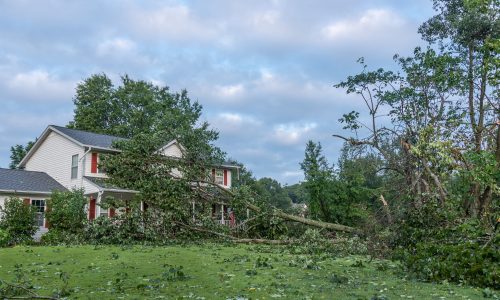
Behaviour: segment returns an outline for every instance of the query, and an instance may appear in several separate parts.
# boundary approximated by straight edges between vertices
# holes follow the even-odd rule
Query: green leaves
[[[35,217],[35,210],[30,203],[26,205],[20,198],[13,197],[5,200],[4,207],[0,206],[0,229],[5,230],[8,234],[9,241],[6,243],[10,245],[18,243],[31,241],[33,236],[38,228]]]
[[[66,231],[69,233],[77,233],[82,231],[87,219],[85,208],[87,201],[83,194],[83,189],[63,192],[59,191],[53,191],[49,200],[47,200],[47,207],[49,207],[45,215],[47,221],[51,226],[52,229]]]

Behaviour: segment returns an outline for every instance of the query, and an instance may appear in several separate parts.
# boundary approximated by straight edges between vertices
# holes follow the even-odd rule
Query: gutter
[[[51,192],[46,192],[36,191],[32,191],[14,190],[0,190],[0,193],[9,194],[35,194],[46,195],[50,195],[53,193]]]

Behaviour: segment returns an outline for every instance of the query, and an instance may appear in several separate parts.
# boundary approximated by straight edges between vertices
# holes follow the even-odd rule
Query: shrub
[[[85,241],[82,233],[73,233],[71,232],[53,228],[46,233],[42,235],[41,240],[41,244],[52,245],[62,245],[60,244],[70,245],[83,244]]]
[[[8,246],[9,240],[10,242],[10,237],[9,233],[5,230],[0,228],[0,247],[4,247]]]
[[[407,253],[406,257],[402,260],[407,269],[419,278],[424,280],[435,281],[440,281],[447,280],[452,282],[463,283],[481,287],[490,287],[496,289],[500,289],[500,252],[498,246],[500,239],[497,237],[496,246],[483,247],[476,242],[467,242],[454,245],[446,245],[435,243],[418,243],[414,253]]]
[[[407,270],[417,278],[430,281],[440,281],[447,280],[452,282],[463,283],[481,287],[492,287],[498,289],[500,284],[500,275],[498,267],[500,263],[500,238],[495,237],[494,232],[489,234],[485,228],[477,219],[463,218],[457,213],[458,209],[451,202],[444,206],[439,206],[435,204],[425,204],[421,207],[409,209],[403,213],[402,219],[394,225],[394,238],[392,242],[395,249],[395,258],[399,259]],[[490,236],[488,244],[484,241]]]
[[[65,231],[69,233],[77,233],[81,231],[85,225],[86,219],[85,207],[86,201],[82,190],[75,190],[71,191],[67,191],[63,192],[59,191],[54,191],[48,201],[48,206],[49,208],[46,213],[46,221],[50,224],[51,230],[58,230]]]
[[[139,212],[134,213],[132,212],[126,214],[118,215],[112,218],[100,217],[89,223],[85,228],[83,235],[84,239],[90,243],[105,244],[125,244],[137,242],[144,240],[144,235],[141,229],[141,222]]]
[[[13,197],[6,200],[3,207],[0,207],[0,228],[7,232],[9,237],[7,244],[13,244],[30,241],[37,230],[36,221],[35,217],[36,213],[32,206],[24,204],[21,199]]]

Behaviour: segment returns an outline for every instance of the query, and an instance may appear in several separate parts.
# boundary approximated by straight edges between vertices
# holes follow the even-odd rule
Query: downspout
[[[102,189],[100,190],[99,190],[96,201],[96,205],[98,205],[99,207],[99,215],[97,216],[101,216],[101,210],[103,208],[99,205],[101,204],[101,199],[104,191]]]
[[[81,178],[81,183],[80,188],[83,188],[83,178],[85,174],[86,156],[92,149],[90,146],[87,151],[85,151],[83,155],[79,160],[80,161],[82,161],[82,166],[81,171],[82,169]]]

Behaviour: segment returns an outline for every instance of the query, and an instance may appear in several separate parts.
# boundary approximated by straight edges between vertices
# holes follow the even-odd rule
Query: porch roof
[[[100,190],[105,191],[114,192],[131,193],[135,194],[140,192],[134,190],[126,189],[110,184],[106,179],[107,178],[94,177],[88,176],[84,176],[84,178],[99,188]]]

